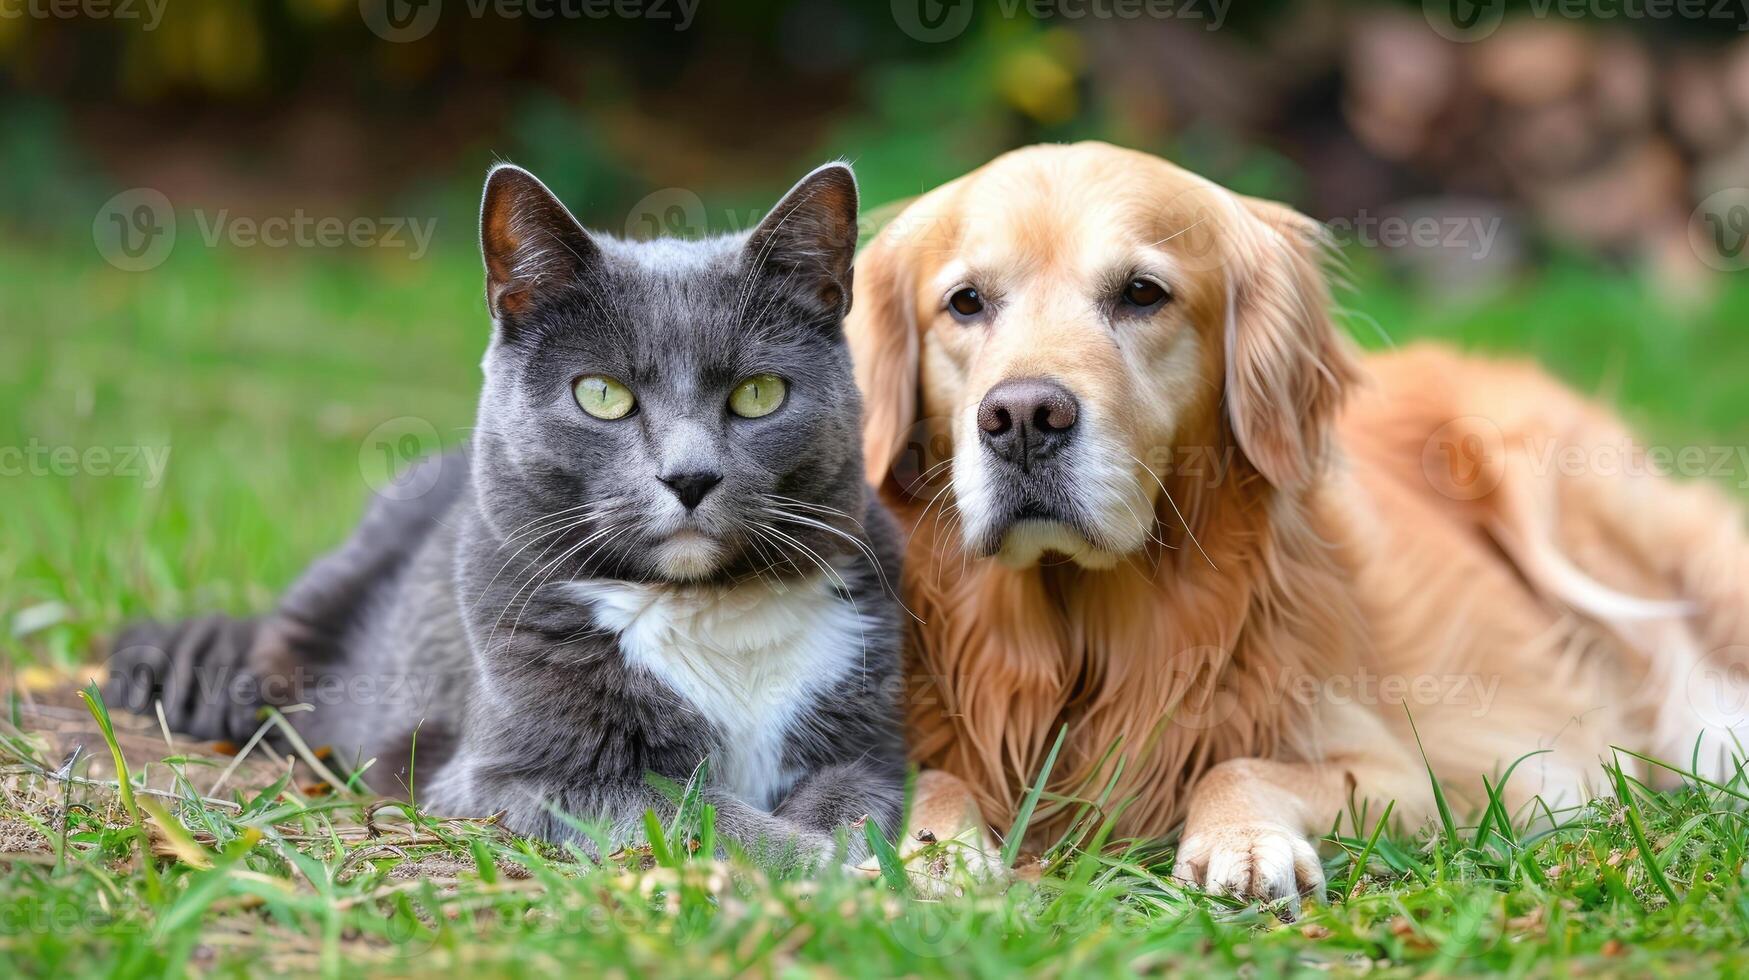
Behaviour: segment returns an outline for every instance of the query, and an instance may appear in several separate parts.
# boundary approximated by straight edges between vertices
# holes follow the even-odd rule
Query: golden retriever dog
[[[1361,357],[1333,324],[1321,226],[1287,207],[1235,194],[1153,156],[1095,143],[1022,148],[913,201],[870,242],[857,262],[850,334],[865,403],[868,475],[908,526],[906,595],[915,614],[910,729],[923,780],[912,824],[977,819],[1004,831],[1062,732],[1067,730],[1028,838],[1035,847],[1055,840],[1101,799],[1119,837],[1159,837],[1182,825],[1176,875],[1212,891],[1289,902],[1324,885],[1314,841],[1334,828],[1365,829],[1394,800],[1394,821],[1413,830],[1435,811],[1429,766],[1460,809],[1484,805],[1487,778],[1523,820],[1608,792],[1603,767],[1618,746],[1718,777],[1730,771],[1749,639],[1748,553],[1737,509],[1714,487],[1669,480],[1612,416],[1526,365],[1487,362],[1432,347]],[[1623,753],[1628,774],[1663,778]]]

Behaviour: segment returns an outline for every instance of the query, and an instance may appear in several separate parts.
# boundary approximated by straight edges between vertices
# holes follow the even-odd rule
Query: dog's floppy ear
[[[509,164],[499,164],[488,174],[481,209],[481,243],[486,272],[487,301],[491,312],[503,330],[513,331],[515,318],[531,309],[542,291],[576,282],[599,257],[598,247],[564,205],[532,173]]]
[[[857,382],[865,403],[863,457],[868,482],[879,488],[905,438],[918,419],[919,341],[913,280],[916,244],[897,222],[889,226],[862,250],[856,261],[856,300],[845,323]]]
[[[1267,481],[1281,489],[1301,488],[1317,476],[1324,464],[1336,415],[1348,390],[1360,377],[1358,365],[1346,339],[1340,335],[1330,316],[1330,296],[1322,264],[1326,249],[1324,229],[1317,222],[1280,204],[1240,197],[1244,210],[1255,219],[1247,233],[1235,236],[1235,271],[1230,280],[1226,329],[1226,412],[1240,449]]]

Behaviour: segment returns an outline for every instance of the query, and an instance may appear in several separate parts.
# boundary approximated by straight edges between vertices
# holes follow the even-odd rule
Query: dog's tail
[[[143,622],[127,626],[113,642],[107,664],[109,673],[104,693],[107,704],[148,715],[161,703],[166,723],[175,731],[199,739],[241,742],[254,732],[263,700],[258,677],[250,668],[250,654],[262,629],[263,619],[215,615],[169,623]]]
[[[1488,524],[1492,536],[1530,584],[1567,606],[1598,621],[1616,625],[1693,616],[1699,608],[1679,590],[1680,583],[1672,580],[1672,598],[1650,598],[1609,587],[1574,564],[1558,544],[1559,504],[1552,484],[1508,478],[1501,486],[1493,519]]]
[[[1642,679],[1637,692],[1655,716],[1652,751],[1663,761],[1686,768],[1693,765],[1707,778],[1728,778],[1749,739],[1749,543],[1741,508],[1711,483],[1672,479],[1641,460],[1604,458],[1604,463],[1553,475],[1536,471],[1529,459],[1510,453],[1490,514],[1489,532],[1530,584],[1547,597],[1609,629],[1642,657]],[[1617,448],[1631,443],[1615,424],[1592,418],[1557,437],[1563,445]]]

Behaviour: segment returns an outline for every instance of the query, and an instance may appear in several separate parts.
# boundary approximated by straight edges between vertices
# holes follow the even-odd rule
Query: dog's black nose
[[[688,511],[695,509],[709,492],[722,481],[722,474],[706,471],[694,471],[659,477]]]
[[[1019,378],[1001,382],[990,389],[980,403],[977,416],[982,442],[996,455],[1025,470],[1056,455],[1070,440],[1079,415],[1079,401],[1064,385],[1047,378]]]

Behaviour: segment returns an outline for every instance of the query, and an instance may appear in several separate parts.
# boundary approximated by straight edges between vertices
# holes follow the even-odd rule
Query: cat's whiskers
[[[939,522],[949,507],[957,508],[957,501],[948,495],[952,489],[952,481],[950,475],[920,511],[905,539],[903,550],[908,552],[916,533],[927,522],[929,511],[939,503],[945,502],[942,515],[938,515],[933,545],[938,548],[940,531]],[[911,483],[912,487],[926,487],[940,475],[948,472],[953,462],[951,455],[931,466],[917,476]]]
[[[954,459],[950,456],[938,462],[921,473],[911,481],[915,484],[926,484],[932,481],[935,475],[952,465]]]
[[[953,456],[949,456],[924,471],[911,481],[912,485],[926,487],[940,478],[944,479],[942,490],[952,489],[951,471],[954,461]]]
[[[549,528],[535,535],[507,558],[479,593],[470,607],[470,612],[475,610],[507,567],[531,546],[543,540],[551,539],[533,561],[538,562],[568,533],[607,513],[610,509],[618,506],[620,502],[617,497],[608,500],[566,509],[555,514],[565,514],[584,508],[586,513],[563,522],[556,528]],[[508,539],[497,547],[501,550],[508,544]],[[539,523],[548,518],[537,518],[533,523]]]
[[[848,584],[838,572],[816,551],[798,539],[770,524],[752,520],[753,525],[761,528],[789,546],[811,562],[840,590],[846,593],[850,592]]]
[[[529,603],[558,565],[595,541],[618,533],[633,526],[631,521],[613,521],[593,532],[549,562],[530,573],[525,581],[512,594],[496,618],[486,646],[489,650],[504,616],[508,614],[510,607],[526,589],[528,595],[518,612],[517,618],[511,629],[510,637],[514,638],[516,628]],[[545,555],[545,551],[530,564],[535,564]]]
[[[537,577],[531,577],[525,596],[510,629],[507,642],[514,639],[528,607],[556,573],[557,565],[575,554],[591,540],[604,534],[609,536],[597,546],[597,551],[624,531],[631,527],[630,523],[610,525],[556,558],[537,573]],[[520,588],[512,596],[499,616],[499,624],[509,607],[524,590]],[[494,623],[494,634],[498,624]],[[585,560],[594,555],[593,551]]]
[[[741,533],[751,548],[765,564],[753,566],[753,574],[775,595],[782,595],[774,578],[768,577],[768,573],[775,574],[775,560],[768,554],[756,529],[749,527],[744,521],[736,520],[735,525],[737,531]]]
[[[933,526],[932,546],[939,552],[943,535],[947,535],[949,546],[957,551],[961,558],[960,576],[963,580],[967,558],[967,551],[958,537],[964,522],[964,511],[955,500],[950,500],[943,508]],[[939,589],[942,567],[946,562],[937,562],[935,585]]]
[[[859,639],[862,651],[862,665],[866,672],[868,659],[866,627],[853,591],[839,573],[816,551],[797,539],[770,525],[755,521],[750,523],[763,528],[780,539],[788,542],[818,567],[846,598],[850,604],[858,627]]]
[[[804,571],[796,563],[794,557],[786,552],[781,543],[762,530],[757,524],[747,523],[747,528],[756,538],[772,548],[784,564],[788,565],[792,573],[798,576],[802,575]],[[773,561],[766,567],[771,571],[776,572],[777,561]],[[764,556],[765,552],[762,547],[759,552]]]
[[[888,579],[879,557],[865,541],[841,529],[822,521],[774,508],[767,508],[766,513],[777,519],[804,526],[811,527],[827,532],[851,544],[868,560],[883,588],[900,606],[905,612],[920,623],[921,619],[905,605],[898,591]]]
[[[587,502],[536,517],[505,534],[499,546],[499,550],[507,546],[525,533],[531,533],[537,526],[544,525],[581,512],[598,510],[601,505]]]
[[[765,263],[780,237],[772,234],[762,246],[754,261],[747,265],[747,273],[740,288],[737,303],[736,328],[744,327],[747,304],[758,287],[760,275]],[[779,227],[788,219],[789,213],[779,220]]]
[[[478,604],[491,589],[503,572],[507,568],[530,547],[543,541],[549,542],[535,560],[545,555],[557,541],[562,540],[564,535],[586,524],[590,519],[588,515],[583,515],[535,535],[504,560],[489,581],[480,589],[470,610],[477,608]],[[501,544],[499,550],[507,545]]]
[[[919,513],[911,531],[906,538],[905,547],[908,552],[912,539],[927,520],[929,510],[934,507],[952,490],[952,483],[949,479],[931,498]],[[951,504],[953,498],[948,498]]]
[[[804,501],[778,494],[763,494],[767,503],[785,504],[833,516],[838,516],[844,518],[866,533],[866,529],[860,520],[843,510],[826,505]]]
[[[614,635],[614,631],[602,627],[590,620],[588,625],[555,641],[556,645],[568,644],[585,638]],[[566,662],[567,665],[575,665],[587,662],[598,657],[599,653],[595,656],[585,656]]]

